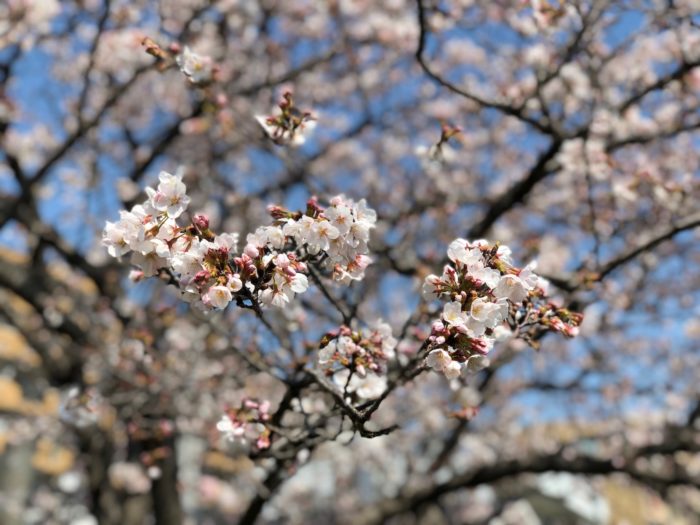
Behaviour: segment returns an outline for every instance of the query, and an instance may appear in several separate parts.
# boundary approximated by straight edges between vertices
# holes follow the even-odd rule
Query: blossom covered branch
[[[140,269],[132,275],[136,280],[156,275],[163,270],[170,273],[179,286],[184,300],[203,310],[222,309],[234,300],[242,307],[283,306],[308,288],[307,272],[309,263],[327,272],[338,282],[346,284],[363,278],[365,269],[371,262],[367,246],[370,230],[375,227],[376,213],[362,200],[356,203],[342,195],[335,196],[327,207],[321,206],[315,198],[309,199],[305,212],[292,212],[278,206],[271,206],[269,210],[274,220],[271,226],[262,226],[247,236],[243,252],[237,255],[238,233],[215,234],[210,230],[208,217],[196,215],[188,226],[177,223],[190,202],[181,174],[161,172],[157,189],[146,188],[147,200],[128,211],[121,210],[117,223],[107,222],[102,241],[114,258],[131,253],[131,262]]]

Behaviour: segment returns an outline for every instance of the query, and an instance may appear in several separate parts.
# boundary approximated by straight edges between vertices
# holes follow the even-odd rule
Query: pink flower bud
[[[270,440],[268,435],[264,434],[263,434],[257,439],[256,444],[257,448],[262,450],[270,447]]]
[[[286,254],[279,254],[275,257],[274,262],[275,266],[283,270],[287,270],[289,268],[290,264],[289,258],[288,258]],[[290,274],[294,276],[294,273]]]
[[[484,355],[488,354],[490,350],[490,346],[486,340],[480,339],[471,339],[470,344],[471,350],[479,354]]]
[[[557,317],[552,317],[550,320],[550,325],[552,329],[556,331],[560,331],[560,332],[564,330],[565,326],[562,320]]]
[[[205,283],[211,278],[211,274],[206,270],[202,270],[196,273],[192,281],[199,285],[201,285]]]
[[[208,217],[202,214],[199,214],[194,217],[193,222],[196,228],[200,231],[206,231],[209,227],[209,221]]]
[[[275,205],[270,205],[266,208],[268,212],[273,218],[278,219],[288,216],[288,212],[283,208],[281,206]]]
[[[566,326],[563,332],[566,336],[573,338],[579,334],[579,328],[574,326]]]
[[[307,206],[307,213],[310,213],[312,215],[317,215],[323,211],[323,209],[318,203],[317,196],[313,196],[308,199],[306,204]]]

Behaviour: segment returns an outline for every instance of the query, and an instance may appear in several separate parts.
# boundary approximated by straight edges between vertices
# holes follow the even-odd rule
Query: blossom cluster
[[[391,327],[386,323],[380,321],[372,328],[366,328],[355,332],[347,326],[342,326],[338,329],[328,333],[321,339],[317,364],[327,375],[332,375],[335,383],[348,393],[354,393],[363,398],[373,398],[379,396],[386,388],[386,374],[388,361],[394,358],[397,341],[392,334]]]
[[[342,326],[338,329],[325,335],[321,340],[318,358],[318,363],[321,368],[330,372],[334,369],[336,365],[346,368],[363,377],[369,372],[379,375],[385,374],[388,360],[394,357],[397,341],[392,335],[391,327],[386,323],[378,322],[374,328],[355,331],[346,326]]]
[[[458,377],[465,368],[469,371],[474,371],[488,365],[487,355],[496,341],[511,336],[514,328],[538,325],[571,337],[576,335],[578,325],[582,320],[581,315],[557,308],[550,303],[541,304],[547,292],[548,282],[534,273],[534,262],[521,269],[513,267],[510,248],[502,245],[491,245],[485,240],[470,242],[464,239],[456,239],[450,244],[447,253],[452,264],[445,265],[442,276],[428,275],[423,285],[423,296],[429,299],[441,298],[447,301],[438,320],[433,323],[429,343],[430,352],[426,360],[427,365],[451,379]]]
[[[235,300],[240,306],[282,306],[308,288],[308,264],[331,269],[333,277],[344,284],[361,279],[371,260],[367,255],[370,230],[375,227],[376,213],[362,200],[357,203],[341,195],[334,197],[327,208],[320,206],[315,198],[310,199],[305,213],[289,211],[278,206],[269,207],[275,221],[273,225],[260,227],[248,236],[242,253],[237,256],[238,233],[213,234],[206,216],[196,215],[189,226],[180,226],[177,220],[185,211],[190,201],[180,175],[161,172],[157,189],[146,188],[147,200],[128,211],[122,210],[117,223],[107,222],[103,235],[103,243],[114,258],[131,253],[131,262],[141,269],[132,274],[136,280],[155,275],[164,269],[180,287],[184,300],[202,309],[222,309]]]
[[[223,434],[228,441],[244,445],[254,442],[256,449],[263,450],[270,447],[270,430],[264,424],[270,420],[270,405],[269,401],[259,401],[252,399],[245,399],[239,408],[228,409],[216,425],[217,430]]]
[[[118,258],[133,251],[132,263],[140,267],[144,278],[155,275],[159,269],[167,266],[167,259],[173,254],[181,251],[186,252],[190,248],[188,239],[180,233],[180,228],[176,221],[189,205],[190,199],[186,194],[186,188],[179,175],[173,175],[166,172],[160,172],[158,189],[146,188],[148,199],[142,204],[134,206],[130,211],[120,210],[120,220],[114,223],[108,221],[103,232],[102,242],[110,255]]]
[[[302,247],[309,256],[319,259],[322,264],[332,270],[334,279],[345,284],[355,280],[361,280],[364,276],[364,271],[372,261],[368,254],[369,250],[368,245],[371,230],[376,226],[377,217],[375,211],[368,207],[364,199],[356,202],[342,195],[338,195],[330,200],[330,206],[323,208],[314,197],[307,202],[306,214],[292,214],[278,207],[272,207],[269,211],[283,222],[282,232],[284,236],[291,237],[298,246]]]
[[[267,136],[277,144],[284,145],[301,146],[306,140],[304,133],[310,131],[315,127],[316,121],[309,111],[302,112],[295,106],[291,92],[284,92],[283,99],[278,106],[281,111],[278,115],[270,116],[257,115],[256,119],[264,131]]]

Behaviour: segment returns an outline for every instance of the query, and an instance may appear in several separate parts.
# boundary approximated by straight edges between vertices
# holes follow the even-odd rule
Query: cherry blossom
[[[214,72],[213,60],[208,56],[202,56],[192,52],[188,46],[185,46],[182,52],[176,56],[176,62],[182,73],[194,84],[199,85],[203,85],[212,81]]]
[[[320,206],[315,198],[309,201],[306,214],[293,213],[278,206],[271,206],[270,212],[276,222],[270,226],[262,226],[247,235],[243,253],[237,256],[238,233],[215,234],[210,230],[208,217],[196,214],[189,226],[181,226],[176,221],[186,210],[190,202],[182,176],[161,172],[157,189],[146,188],[147,200],[130,211],[120,211],[120,219],[117,223],[106,222],[102,242],[112,257],[120,257],[132,251],[131,263],[139,267],[143,277],[155,276],[161,270],[168,272],[181,288],[184,300],[203,310],[224,309],[233,301],[252,307],[285,307],[298,294],[306,292],[309,286],[307,275],[309,265],[318,265],[319,269],[329,272],[335,280],[348,285],[352,280],[361,280],[371,260],[367,255],[370,230],[375,227],[376,213],[362,200],[356,203],[342,195],[334,197],[327,209]]]
[[[459,238],[450,243],[446,254],[455,266],[446,265],[441,277],[430,275],[425,278],[422,289],[424,297],[428,300],[443,298],[450,300],[444,306],[439,320],[433,323],[429,343],[430,352],[425,363],[434,370],[443,373],[449,380],[458,377],[464,366],[471,371],[476,371],[488,365],[488,360],[483,357],[491,351],[496,340],[505,340],[514,336],[514,330],[524,329],[520,336],[527,340],[531,340],[532,327],[538,325],[548,330],[560,332],[569,337],[576,336],[582,318],[579,314],[559,309],[548,303],[543,304],[546,292],[543,281],[533,272],[534,265],[529,265],[522,269],[512,267],[511,249],[501,244],[491,245],[483,239],[472,242]]]

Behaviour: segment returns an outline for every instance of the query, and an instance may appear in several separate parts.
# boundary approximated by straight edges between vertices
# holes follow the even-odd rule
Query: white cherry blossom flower
[[[216,285],[211,287],[210,287],[202,299],[205,305],[218,309],[224,309],[229,304],[232,299],[232,295],[231,290],[226,286]]]
[[[490,288],[494,288],[498,283],[500,281],[501,275],[499,271],[485,266],[483,262],[479,261],[468,265],[468,275],[473,278],[486,284]]]
[[[350,207],[340,204],[327,208],[324,212],[325,218],[336,228],[340,235],[344,235],[348,233],[352,225],[352,213]]]
[[[488,327],[493,327],[501,321],[503,320],[501,304],[490,302],[480,296],[472,303],[470,311],[471,316],[477,321],[484,324]]]
[[[446,304],[443,309],[442,319],[451,326],[466,326],[467,318],[467,313],[462,310],[462,303],[455,301]]]
[[[328,250],[330,246],[330,242],[338,238],[340,234],[339,230],[328,221],[318,221],[312,233],[313,236],[309,239],[311,243],[315,245],[320,250]]]
[[[464,366],[466,372],[471,374],[476,373],[486,368],[490,365],[490,360],[486,357],[482,355],[473,355],[468,359],[465,368]]]
[[[452,360],[448,352],[442,349],[436,349],[429,353],[426,359],[426,364],[435,371],[443,373],[448,379],[453,379],[459,376],[461,372],[461,367],[459,363]]]
[[[456,361],[451,361],[443,370],[444,376],[449,380],[457,379],[460,375],[462,370],[462,365]]]
[[[308,288],[308,281],[307,276],[301,273],[296,273],[298,274],[294,275],[289,284],[291,290],[296,293],[304,293]]]
[[[185,46],[182,52],[176,58],[176,62],[182,73],[194,84],[207,84],[213,80],[214,64],[210,56],[204,56],[193,53],[189,47]]]
[[[506,275],[502,276],[497,285],[493,290],[495,296],[500,299],[507,299],[514,303],[520,303],[528,296],[528,287],[525,282],[517,276],[509,274]]]
[[[472,265],[483,262],[483,257],[481,251],[477,248],[470,248],[467,240],[459,238],[451,242],[447,251],[448,257],[454,262],[459,262],[464,265]]]
[[[114,223],[108,221],[103,232],[102,241],[102,245],[106,247],[110,256],[115,257],[120,257],[132,250],[126,237],[126,232],[123,226],[120,222]]]
[[[159,176],[159,183],[156,191],[150,188],[146,190],[151,204],[156,211],[167,212],[169,218],[175,219],[180,216],[186,209],[190,201],[190,197],[186,195],[186,187],[182,180],[182,174],[174,175],[162,170]]]

